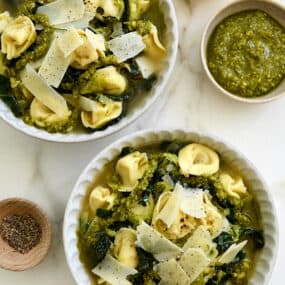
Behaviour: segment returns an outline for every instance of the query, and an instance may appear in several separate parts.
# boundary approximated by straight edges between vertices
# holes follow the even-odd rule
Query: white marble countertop
[[[195,130],[211,132],[227,140],[241,150],[257,167],[268,183],[275,200],[281,226],[284,222],[285,216],[285,179],[284,170],[285,152],[283,148],[285,144],[285,133],[284,129],[285,115],[285,98],[265,105],[252,106],[234,102],[218,93],[205,76],[201,65],[199,53],[199,46],[203,28],[211,16],[222,6],[231,1],[227,0],[175,0],[180,30],[180,43],[177,63],[170,82],[164,94],[146,114],[122,132],[101,140],[88,143],[66,145],[42,142],[26,136],[16,131],[1,121],[0,126],[0,176],[1,184],[0,199],[14,196],[27,198],[33,200],[46,210],[53,224],[54,236],[52,249],[49,255],[42,264],[34,269],[26,272],[16,273],[0,270],[0,284],[43,285],[75,285],[66,263],[62,243],[62,221],[66,203],[73,186],[79,174],[92,157],[105,146],[124,135],[144,128],[159,127],[183,127]],[[280,227],[280,247],[277,261],[270,285],[282,284],[284,279],[285,253],[285,227]]]

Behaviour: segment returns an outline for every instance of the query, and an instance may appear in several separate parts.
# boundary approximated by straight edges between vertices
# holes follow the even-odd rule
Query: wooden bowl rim
[[[27,209],[27,214],[31,214],[39,223],[42,229],[42,238],[37,246],[34,247],[31,251],[26,254],[22,254],[18,253],[13,249],[0,237],[0,268],[7,270],[14,271],[24,271],[33,268],[42,262],[49,252],[52,242],[52,227],[48,217],[44,210],[43,210],[34,202],[24,198],[19,198],[14,197],[0,200],[0,222],[1,220],[1,214],[2,210],[6,207],[11,207],[10,214],[9,212],[6,216],[18,211],[13,210],[13,206],[17,205],[20,209],[22,207]],[[13,262],[13,258],[16,259],[15,256],[16,254],[19,258],[23,256],[23,259],[28,256],[29,260],[25,263],[21,263],[18,259]],[[11,253],[13,253],[9,259],[9,255],[5,249],[2,250],[1,242],[6,248],[11,248]],[[7,262],[8,259],[10,262]]]

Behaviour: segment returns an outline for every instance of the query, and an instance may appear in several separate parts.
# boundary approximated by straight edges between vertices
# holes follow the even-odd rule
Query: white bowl
[[[130,135],[114,143],[106,148],[91,161],[80,176],[70,196],[65,213],[63,229],[63,233],[65,252],[68,264],[75,280],[78,285],[89,285],[91,284],[82,264],[79,259],[79,253],[77,247],[77,240],[76,231],[78,227],[78,220],[82,201],[86,194],[86,190],[92,183],[94,179],[102,170],[106,164],[114,160],[120,153],[123,147],[128,146],[136,147],[164,141],[169,141],[176,140],[188,142],[193,141],[207,145],[214,149],[229,163],[237,168],[246,179],[257,199],[261,209],[262,220],[266,243],[259,256],[257,261],[256,268],[249,284],[254,285],[264,285],[268,283],[275,261],[278,245],[278,238],[277,217],[271,196],[267,186],[255,167],[238,151],[230,145],[220,139],[210,135],[181,130],[147,130]]]
[[[279,98],[285,96],[285,80],[276,88],[266,95],[252,98],[241,97],[230,92],[223,88],[216,80],[213,76],[208,67],[207,58],[207,47],[209,39],[214,30],[220,22],[229,16],[242,11],[255,9],[262,10],[269,14],[275,19],[285,28],[285,7],[271,0],[240,0],[227,5],[216,14],[208,23],[205,29],[202,37],[201,46],[201,54],[202,64],[207,75],[210,80],[219,91],[223,94],[235,100],[246,103],[265,103]]]
[[[116,124],[111,126],[104,130],[91,133],[81,133],[59,134],[61,133],[51,134],[48,132],[26,124],[20,118],[16,118],[8,107],[0,100],[0,117],[5,121],[18,130],[30,136],[49,141],[70,143],[88,141],[101,138],[116,132],[130,124],[145,112],[154,102],[159,96],[161,94],[167,83],[174,66],[176,59],[178,44],[178,31],[177,22],[174,5],[173,5],[172,0],[159,0],[160,8],[164,15],[164,19],[166,26],[165,38],[167,45],[168,55],[163,69],[160,73],[157,83],[153,87],[151,91],[144,96],[136,96],[129,106],[127,115],[122,120]]]

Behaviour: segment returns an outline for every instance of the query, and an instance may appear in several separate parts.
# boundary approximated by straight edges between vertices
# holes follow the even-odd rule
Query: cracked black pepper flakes
[[[40,242],[42,235],[42,229],[38,222],[30,215],[12,215],[5,217],[2,221],[0,225],[0,234],[3,240],[9,244],[13,249],[22,254],[26,254]]]

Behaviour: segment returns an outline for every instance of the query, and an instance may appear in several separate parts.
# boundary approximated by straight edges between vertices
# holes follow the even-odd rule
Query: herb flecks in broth
[[[166,142],[161,144],[135,149],[129,147],[122,149],[122,154],[105,168],[90,188],[83,204],[78,232],[78,245],[81,260],[94,283],[98,285],[98,280],[103,280],[116,284],[103,273],[108,263],[113,269],[109,272],[113,278],[126,278],[130,284],[157,284],[161,281],[166,281],[171,271],[179,282],[186,281],[190,284],[198,285],[220,284],[228,281],[232,284],[247,284],[254,266],[256,252],[264,246],[264,240],[258,206],[249,186],[236,169],[226,163],[214,150],[199,144],[188,144],[176,142]],[[111,271],[122,266],[128,267],[126,276],[117,275]],[[180,268],[177,272],[174,268]],[[90,273],[94,269],[95,274]]]

